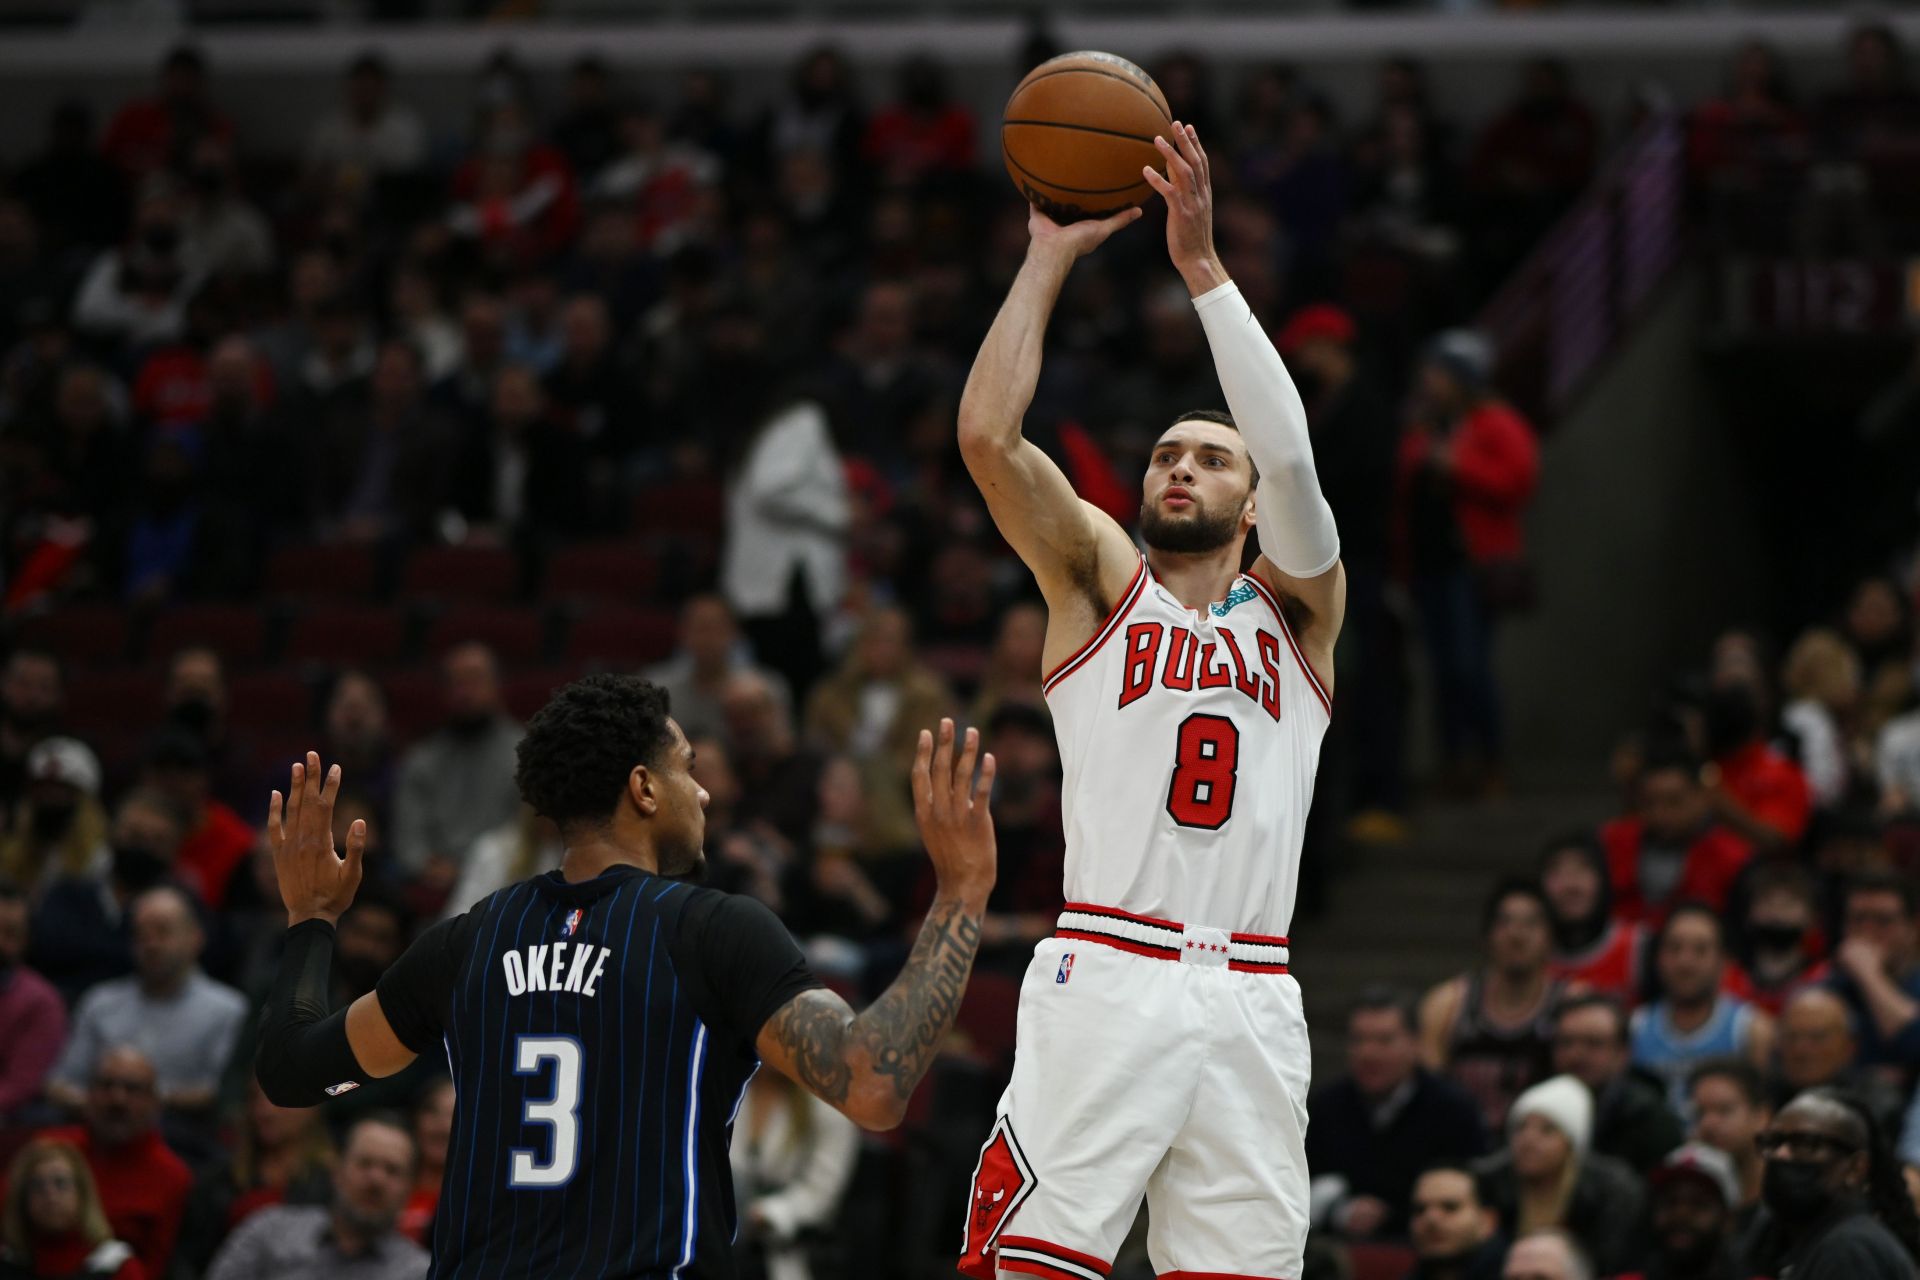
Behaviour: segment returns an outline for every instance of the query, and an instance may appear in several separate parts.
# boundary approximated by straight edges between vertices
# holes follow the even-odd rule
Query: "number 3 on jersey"
[[[519,1036],[515,1042],[515,1075],[538,1075],[549,1062],[553,1068],[553,1094],[541,1102],[530,1099],[523,1106],[523,1124],[543,1124],[550,1129],[549,1159],[542,1164],[535,1149],[517,1148],[510,1151],[509,1186],[516,1189],[551,1189],[566,1186],[577,1167],[580,1142],[578,1115],[583,1069],[583,1049],[579,1041],[569,1036]]]
[[[1176,760],[1166,804],[1167,812],[1181,826],[1216,831],[1230,819],[1236,785],[1239,733],[1236,724],[1228,717],[1195,712],[1180,723]]]

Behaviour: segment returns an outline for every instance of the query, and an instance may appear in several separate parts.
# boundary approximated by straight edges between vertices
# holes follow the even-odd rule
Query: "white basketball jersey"
[[[1063,760],[1067,900],[1187,924],[1272,936],[1288,934],[1320,746],[1330,718],[1330,699],[1311,672],[1270,588],[1248,575],[1237,575],[1225,599],[1198,611],[1185,607],[1157,581],[1145,560],[1110,617],[1079,651],[1049,674],[1044,684]]]

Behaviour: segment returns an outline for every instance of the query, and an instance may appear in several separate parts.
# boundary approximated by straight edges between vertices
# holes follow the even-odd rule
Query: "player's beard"
[[[1213,512],[1195,496],[1191,512],[1180,517],[1165,513],[1157,502],[1143,502],[1140,512],[1142,537],[1149,547],[1165,552],[1187,554],[1212,552],[1226,546],[1239,534],[1239,511]]]
[[[708,868],[702,841],[690,845],[679,843],[661,847],[657,851],[659,862],[659,874],[664,878],[699,883],[706,879]]]

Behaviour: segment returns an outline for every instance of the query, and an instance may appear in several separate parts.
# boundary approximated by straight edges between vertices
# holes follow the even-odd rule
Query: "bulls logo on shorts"
[[[995,1242],[1016,1211],[1037,1185],[1030,1168],[1004,1115],[996,1123],[982,1151],[974,1173],[959,1270],[976,1280],[993,1280],[996,1271],[992,1255]]]

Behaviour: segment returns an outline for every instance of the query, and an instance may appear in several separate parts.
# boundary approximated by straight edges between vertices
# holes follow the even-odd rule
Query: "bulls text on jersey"
[[[1205,639],[1187,626],[1151,621],[1132,623],[1125,629],[1123,675],[1117,706],[1122,710],[1140,699],[1155,686],[1181,694],[1233,687],[1277,722],[1281,714],[1280,640],[1271,632],[1255,626],[1254,632],[1261,670],[1253,670],[1233,631],[1224,625],[1213,628],[1219,640]]]

